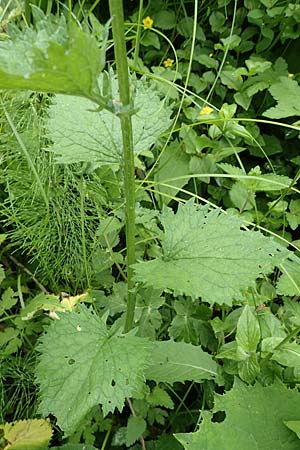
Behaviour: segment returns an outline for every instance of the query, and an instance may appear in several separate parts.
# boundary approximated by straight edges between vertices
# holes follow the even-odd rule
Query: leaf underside
[[[49,109],[49,118],[46,123],[49,138],[53,143],[51,150],[56,156],[57,163],[68,163],[89,162],[100,165],[117,164],[121,163],[123,147],[120,119],[116,114],[108,110],[96,111],[98,105],[85,98],[57,95]],[[133,138],[134,151],[137,155],[151,147],[162,133],[167,130],[171,123],[170,117],[171,111],[169,107],[161,101],[156,91],[144,80],[131,80],[135,90],[132,94],[134,112],[132,116]],[[117,80],[111,72],[109,73],[113,97],[118,99]],[[100,77],[99,83],[102,90],[104,77]]]

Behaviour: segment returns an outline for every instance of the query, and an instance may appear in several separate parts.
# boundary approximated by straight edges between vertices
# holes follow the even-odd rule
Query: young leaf
[[[146,430],[147,425],[144,419],[140,417],[136,416],[130,416],[128,420],[128,421],[126,429],[126,446],[128,447],[130,446],[139,439]]]
[[[279,383],[264,387],[260,385],[248,386],[241,382],[236,380],[233,388],[222,396],[216,396],[214,411],[225,411],[226,417],[222,423],[211,422],[213,414],[202,412],[204,419],[199,431],[195,433],[174,435],[181,442],[186,450],[232,450],[272,450],[276,449],[287,450],[296,450],[300,444],[297,436],[284,425],[284,421],[297,420],[300,406],[300,395],[296,388],[292,390]]]
[[[259,365],[257,360],[256,349],[260,339],[260,329],[258,321],[251,309],[248,305],[246,305],[238,321],[237,326],[236,339],[237,345],[238,369],[240,377],[245,381],[250,383],[254,381],[260,370]]]
[[[122,156],[122,135],[119,117],[114,113],[107,110],[96,111],[97,105],[88,99],[70,96],[57,95],[49,110],[49,118],[46,124],[49,139],[54,143],[51,150],[57,157],[57,162],[62,163],[92,162],[99,165],[120,164]],[[137,155],[150,148],[155,143],[157,139],[171,124],[170,116],[171,110],[162,102],[154,89],[144,80],[136,80],[132,83],[136,90],[133,96],[133,105],[134,113],[132,117],[134,151]],[[110,73],[113,96],[118,97],[116,78]],[[104,77],[100,77],[100,86],[102,86]]]
[[[206,379],[211,379],[216,377],[217,373],[217,365],[209,354],[204,352],[201,348],[181,342],[167,341],[155,342],[152,352],[151,364],[146,370],[145,374],[146,378],[158,382],[166,382],[171,383],[188,381],[200,382]]]
[[[31,419],[27,420],[22,420],[11,423],[7,423],[4,425],[0,425],[0,430],[3,434],[4,440],[8,442],[8,446],[5,446],[5,450],[46,450],[50,441],[52,435],[52,431],[50,423],[48,420],[40,419]]]
[[[44,335],[40,339],[38,349],[40,353],[39,361],[36,371],[36,375],[40,390],[41,403],[39,409],[41,414],[45,416],[51,413],[57,417],[57,422],[67,435],[71,434],[77,424],[94,405],[101,404],[105,415],[117,408],[122,411],[125,398],[131,396],[133,392],[139,389],[143,380],[143,374],[151,347],[146,340],[133,336],[110,332],[103,321],[84,306],[79,304],[77,312],[61,313],[60,320],[53,321]]]
[[[224,215],[217,210],[209,212],[207,207],[196,206],[190,200],[184,206],[180,205],[175,216],[169,208],[165,209],[162,215],[162,222],[164,229],[164,236],[162,242],[164,257],[145,262],[140,262],[134,265],[136,281],[143,282],[158,289],[171,290],[177,295],[185,294],[194,298],[201,297],[205,302],[231,305],[233,299],[241,298],[241,290],[249,287],[261,274],[270,272],[275,264],[279,263],[287,256],[288,252],[270,238],[264,237],[260,232],[244,231],[240,229],[242,223],[241,219],[230,214]]]
[[[148,395],[147,401],[150,405],[155,406],[161,406],[166,408],[173,409],[174,408],[174,404],[171,398],[167,392],[160,387],[159,386],[155,386],[155,387],[149,396]]]
[[[56,17],[51,15],[46,17],[39,11],[40,18],[37,22],[36,28],[29,28],[24,31],[17,28],[13,28],[8,39],[0,42],[0,84],[2,89],[27,89],[37,91],[71,94],[92,98],[100,103],[102,101],[98,85],[98,78],[105,65],[105,39],[101,50],[99,50],[97,40],[90,34],[85,33],[73,22],[67,24],[64,16]]]
[[[236,338],[237,344],[244,352],[249,353],[255,352],[258,344],[260,340],[260,329],[258,321],[250,307],[246,305],[238,321],[237,326]]]

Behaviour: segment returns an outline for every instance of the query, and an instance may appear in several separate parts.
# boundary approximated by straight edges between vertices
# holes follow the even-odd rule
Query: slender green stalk
[[[139,5],[138,19],[137,28],[136,40],[135,42],[134,59],[133,63],[136,68],[138,60],[140,44],[141,32],[141,26],[143,10],[143,0],[140,0]]]
[[[121,112],[119,116],[121,123],[123,146],[124,191],[125,199],[126,235],[127,259],[127,283],[128,288],[127,307],[125,321],[124,331],[127,332],[131,329],[133,325],[135,305],[135,297],[132,266],[135,262],[135,186],[134,163],[131,112],[130,91],[128,70],[127,57],[124,32],[124,17],[122,0],[109,0],[110,14],[112,18],[112,26],[115,56],[117,70],[121,108]]]

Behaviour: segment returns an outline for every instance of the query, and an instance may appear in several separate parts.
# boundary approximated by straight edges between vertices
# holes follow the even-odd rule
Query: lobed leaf
[[[260,385],[248,386],[236,379],[233,388],[222,396],[215,396],[215,406],[213,412],[224,411],[226,416],[224,421],[219,423],[212,422],[213,413],[202,412],[204,419],[197,433],[178,434],[174,436],[183,444],[185,450],[241,450],[272,450],[276,449],[287,450],[295,450],[299,448],[299,441],[296,435],[284,425],[299,418],[300,396],[297,389],[288,389],[282,384],[277,383],[273,385],[264,387]]]
[[[39,385],[41,402],[39,410],[42,415],[55,414],[58,424],[68,436],[93,406],[101,404],[105,415],[117,408],[122,411],[125,398],[132,396],[133,392],[141,387],[151,345],[145,339],[109,331],[103,321],[83,305],[79,305],[77,312],[61,313],[60,320],[53,321],[46,332],[40,339],[38,348],[40,355],[36,371],[36,377]]]
[[[209,212],[207,207],[196,206],[190,201],[184,205],[180,205],[175,215],[168,207],[164,210],[161,219],[164,230],[164,235],[162,240],[163,256],[147,262],[140,262],[134,265],[136,281],[144,283],[157,289],[171,290],[176,295],[188,295],[194,298],[201,297],[205,302],[231,305],[233,300],[241,298],[241,290],[246,289],[253,284],[256,278],[271,271],[275,264],[282,262],[289,253],[273,240],[264,236],[259,232],[241,230],[242,220],[232,214],[223,215],[217,210]]]

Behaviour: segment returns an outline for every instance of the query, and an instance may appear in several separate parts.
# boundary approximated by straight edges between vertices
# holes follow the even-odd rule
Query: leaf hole
[[[113,388],[116,384],[115,380],[113,379],[112,378],[111,385]]]
[[[69,359],[68,363],[69,365],[73,365],[75,362],[76,361],[72,358],[70,359]]]
[[[224,421],[226,417],[226,415],[225,411],[218,411],[214,413],[211,420],[212,422],[216,422],[219,423]]]

